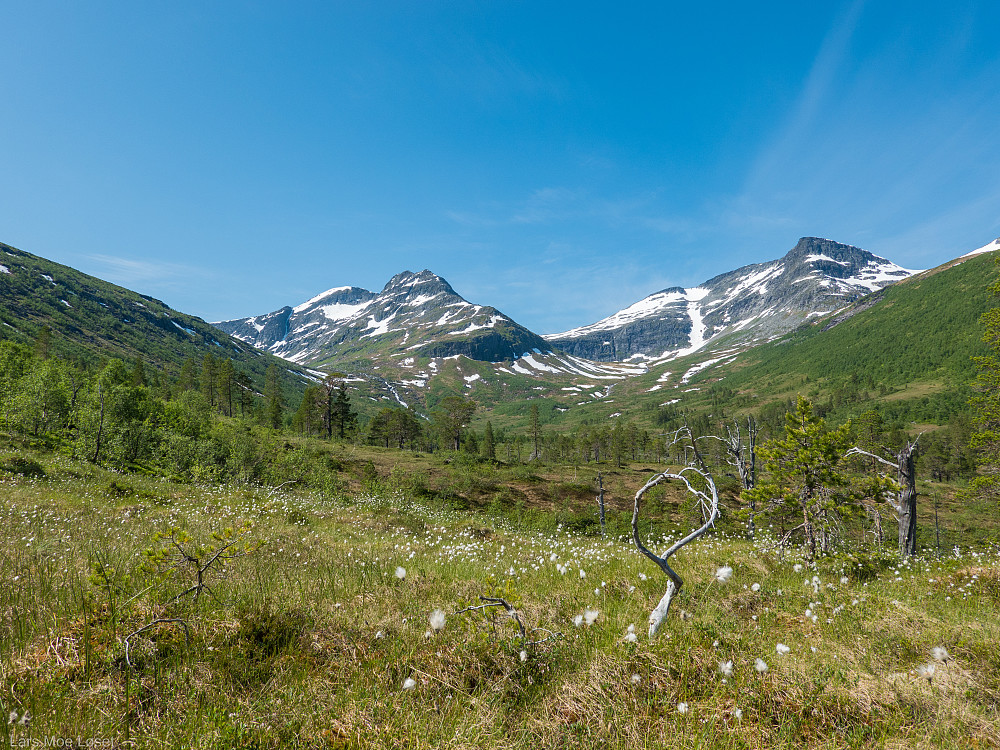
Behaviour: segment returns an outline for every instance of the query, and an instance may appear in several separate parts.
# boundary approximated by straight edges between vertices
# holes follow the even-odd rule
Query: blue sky
[[[178,309],[215,321],[267,312],[343,284],[378,290],[398,271],[431,268],[471,302],[492,305],[541,334],[590,323],[669,285],[691,286],[742,264],[777,259],[807,234],[858,245],[910,268],[931,267],[1000,236],[1000,4],[993,2],[705,2],[701,3],[485,2],[48,2],[0,2],[4,47],[0,78],[0,241],[157,297]]]

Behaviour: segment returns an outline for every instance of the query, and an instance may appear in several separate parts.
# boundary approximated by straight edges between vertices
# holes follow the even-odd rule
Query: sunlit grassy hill
[[[139,358],[150,371],[176,377],[186,359],[193,358],[199,365],[205,355],[232,360],[235,366],[250,376],[257,389],[262,391],[267,367],[271,362],[278,366],[288,398],[299,399],[307,379],[305,369],[256,349],[220,331],[199,318],[174,310],[159,300],[110,283],[65,266],[0,243],[0,330],[0,339],[35,345],[44,336],[48,336],[48,353],[78,361],[91,362],[113,357],[129,361]]]

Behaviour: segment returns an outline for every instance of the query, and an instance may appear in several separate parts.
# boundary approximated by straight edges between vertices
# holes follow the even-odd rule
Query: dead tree
[[[919,434],[912,442],[908,441],[902,449],[895,453],[893,461],[856,447],[852,448],[847,452],[847,456],[859,455],[868,457],[884,466],[889,474],[895,472],[896,491],[889,496],[889,503],[895,513],[898,523],[898,537],[900,556],[912,556],[916,554],[917,495],[915,462],[919,438]]]
[[[603,478],[601,472],[598,472],[597,479],[598,487],[597,502],[598,502],[600,526],[602,536],[606,536],[606,522],[605,497],[605,491],[603,485]]]
[[[684,460],[687,468],[693,469],[704,476],[708,476],[710,471],[698,447],[697,440],[701,438],[695,438],[686,418],[683,426],[675,430],[668,444],[668,449],[680,443],[684,446]],[[706,500],[704,496],[699,495],[699,508],[703,523],[710,525],[714,523],[714,519],[710,520],[711,512],[711,503]]]
[[[743,490],[752,490],[756,485],[756,461],[757,439],[760,428],[753,416],[747,416],[745,435],[740,423],[734,419],[732,426],[726,425],[726,437],[712,435],[704,436],[699,439],[715,439],[722,443],[725,461],[737,471]],[[748,499],[750,505],[749,538],[753,540],[755,533],[756,502],[752,495]],[[705,470],[703,461],[700,467]],[[700,462],[700,454],[696,454]]]
[[[649,617],[649,638],[654,637],[667,616],[672,599],[679,592],[683,585],[683,579],[669,566],[668,559],[684,546],[701,536],[714,524],[719,512],[719,499],[715,484],[710,474],[698,468],[686,467],[678,473],[665,472],[655,476],[646,483],[635,495],[632,523],[632,531],[633,539],[639,551],[655,563],[668,577],[667,590]],[[690,493],[697,497],[702,506],[709,508],[708,517],[700,527],[673,544],[662,556],[658,556],[645,546],[639,534],[639,517],[642,499],[646,492],[661,483],[671,479],[675,479],[683,482]],[[689,479],[688,474],[697,474],[705,483],[708,492],[693,487]]]

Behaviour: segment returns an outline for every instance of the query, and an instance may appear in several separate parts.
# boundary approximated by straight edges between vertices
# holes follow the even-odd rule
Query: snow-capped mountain
[[[693,352],[725,336],[727,344],[760,342],[788,332],[810,318],[839,310],[857,299],[916,273],[859,248],[820,238],[805,237],[780,260],[750,265],[715,277],[692,289],[671,288],[660,291],[597,323],[544,337],[549,346],[579,357],[601,361],[648,360],[669,358]]]
[[[333,358],[362,357],[373,353],[439,357],[462,354],[476,360],[496,362],[515,359],[524,353],[547,346],[545,341],[493,308],[469,303],[456,293],[446,281],[426,269],[418,273],[406,271],[394,276],[378,294],[355,286],[333,288],[295,307],[285,307],[265,315],[216,323],[218,328],[240,339],[297,363],[317,364]]]

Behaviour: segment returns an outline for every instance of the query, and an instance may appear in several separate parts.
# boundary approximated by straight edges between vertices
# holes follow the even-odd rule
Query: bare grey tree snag
[[[722,443],[725,459],[728,464],[736,469],[743,490],[752,490],[756,485],[756,459],[757,439],[760,428],[753,416],[747,416],[745,435],[739,421],[734,420],[732,425],[726,425],[726,437],[710,435],[701,439],[715,439]],[[750,517],[748,527],[748,536],[752,540],[755,535],[756,500],[751,496],[749,503]],[[700,464],[704,471],[704,465]]]
[[[901,556],[912,556],[916,554],[916,538],[917,500],[915,461],[919,438],[919,434],[912,442],[908,441],[905,446],[895,453],[893,461],[856,447],[849,450],[847,455],[861,455],[869,457],[885,466],[889,472],[895,472],[895,481],[898,488],[894,498],[890,498],[890,504],[896,515],[898,523],[898,542]]]
[[[879,509],[876,505],[866,506],[866,509],[872,520],[873,528],[872,532],[874,540],[880,549],[884,546],[884,532],[882,526],[882,517]]]
[[[719,507],[718,493],[711,475],[695,467],[686,467],[678,473],[665,472],[651,478],[635,495],[632,523],[632,531],[633,539],[639,551],[655,563],[668,577],[667,590],[649,617],[649,638],[654,637],[667,616],[672,599],[679,592],[683,585],[683,579],[669,566],[668,559],[684,546],[706,533],[718,517]],[[701,526],[673,544],[662,556],[657,556],[644,545],[639,532],[639,518],[642,499],[646,492],[661,483],[671,479],[675,479],[683,482],[689,492],[698,498],[700,503],[710,509],[708,517]],[[709,494],[692,486],[686,474],[690,473],[700,476],[707,486]]]
[[[675,431],[668,445],[668,449],[679,443],[684,445],[684,457],[687,468],[692,468],[704,476],[708,476],[710,472],[697,445],[697,441],[686,419],[684,425]],[[711,505],[701,494],[698,498],[699,502],[699,509],[702,516],[703,523],[712,524],[714,520],[710,521],[711,511]]]
[[[603,478],[601,472],[598,472],[597,478],[598,488],[598,492],[597,499],[599,510],[600,527],[602,536],[606,536],[606,523],[605,500],[604,501],[605,493],[603,485]]]

